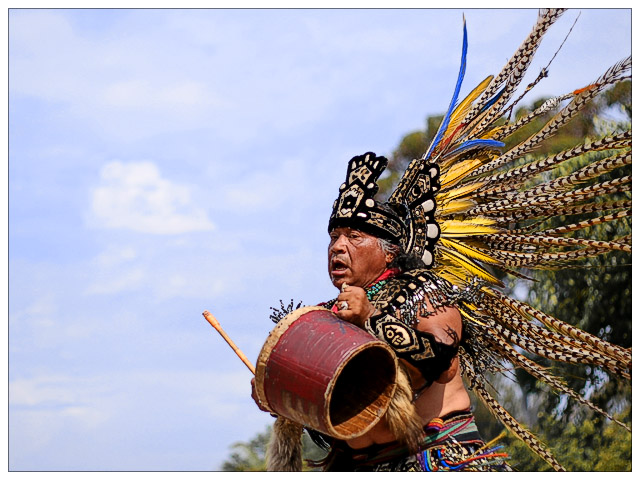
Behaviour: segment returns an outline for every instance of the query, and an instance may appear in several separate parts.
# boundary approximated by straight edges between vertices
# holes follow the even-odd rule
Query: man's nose
[[[340,235],[331,246],[330,251],[334,253],[345,252],[346,250],[346,246],[347,240],[345,236],[344,235]]]

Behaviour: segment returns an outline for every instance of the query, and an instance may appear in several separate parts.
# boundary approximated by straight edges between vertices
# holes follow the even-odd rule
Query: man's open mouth
[[[333,259],[331,263],[331,271],[332,275],[338,275],[342,274],[347,270],[348,266],[346,263],[338,259]]]

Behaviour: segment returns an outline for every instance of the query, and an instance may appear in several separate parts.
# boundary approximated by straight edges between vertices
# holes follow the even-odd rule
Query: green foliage
[[[569,471],[631,471],[631,433],[597,414],[591,414],[579,421],[561,422],[552,414],[540,414],[536,433],[541,440],[551,447],[556,459]],[[551,467],[533,453],[521,442],[510,434],[504,442],[505,447],[511,456],[511,465],[518,471],[552,471]],[[619,420],[631,425],[630,406],[620,415]]]
[[[615,252],[591,259],[582,268],[533,273],[537,283],[531,286],[529,301],[533,306],[610,342],[626,347],[631,347],[631,254]],[[540,389],[540,385],[526,373],[518,372],[519,385],[528,396],[542,396],[546,412],[540,415],[535,426],[537,431],[542,432],[557,459],[570,471],[623,471],[631,469],[631,435],[621,427],[590,411],[576,402]],[[625,411],[623,418],[630,420],[631,391],[628,383],[598,369],[568,364],[553,364],[553,372],[564,379],[569,386],[608,412]],[[614,238],[630,232],[630,225],[620,221],[617,225],[598,226],[602,238]],[[524,465],[535,465],[521,449],[514,449],[512,456]]]
[[[229,459],[224,462],[222,466],[222,471],[245,472],[251,472],[266,471],[266,457],[267,447],[273,431],[272,427],[268,426],[264,432],[260,432],[247,442],[239,442],[232,445],[232,452]],[[321,449],[314,443],[305,431],[302,437],[302,452],[303,460],[319,461],[326,456],[326,452]],[[310,467],[303,461],[303,471],[313,471],[318,469]]]
[[[632,117],[632,99],[631,94],[632,88],[630,80],[615,85],[614,87],[606,91],[602,97],[607,107],[618,106],[630,121]]]
[[[259,433],[247,442],[239,442],[232,445],[232,452],[229,460],[225,461],[222,466],[222,471],[240,471],[247,472],[266,471],[266,453],[268,442],[272,432],[272,427],[268,426],[265,432]]]

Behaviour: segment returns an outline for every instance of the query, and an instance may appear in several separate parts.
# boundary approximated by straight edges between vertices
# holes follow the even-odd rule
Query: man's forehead
[[[374,237],[376,237],[375,236],[363,231],[356,228],[348,227],[338,227],[331,230],[330,234],[345,234],[350,233],[357,232],[363,235]]]

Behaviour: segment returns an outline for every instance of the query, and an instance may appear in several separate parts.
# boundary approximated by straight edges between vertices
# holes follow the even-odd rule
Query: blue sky
[[[463,10],[13,10],[9,14],[9,469],[14,470],[217,470],[229,455],[231,443],[248,440],[273,420],[250,400],[250,373],[200,315],[208,308],[253,362],[272,326],[269,307],[292,298],[311,305],[335,296],[326,273],[326,223],[349,157],[369,151],[389,155],[405,134],[422,128],[427,115],[440,113],[447,108],[459,67]],[[594,10],[568,11],[547,35],[527,77],[530,81],[551,58],[579,13],[578,23],[532,99],[582,88],[631,52],[631,10]],[[536,10],[467,10],[469,49],[465,92],[504,64],[535,23]]]

